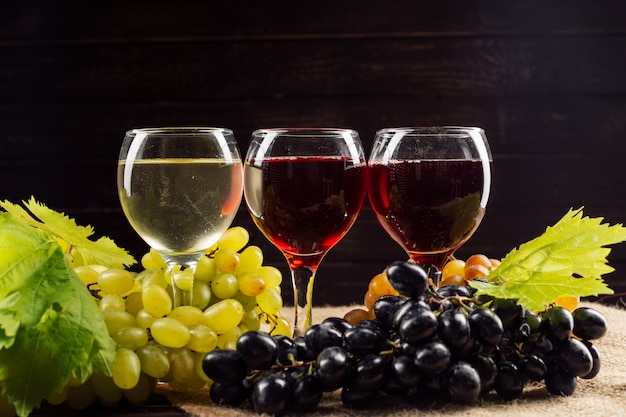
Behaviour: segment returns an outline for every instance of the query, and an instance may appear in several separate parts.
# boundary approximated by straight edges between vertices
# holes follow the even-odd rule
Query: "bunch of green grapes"
[[[94,374],[85,382],[71,381],[63,392],[48,400],[53,404],[67,403],[73,409],[84,409],[97,402],[107,406],[115,406],[124,399],[135,405],[147,402],[159,381],[168,383],[171,388],[178,391],[198,390],[211,383],[202,370],[202,360],[207,353],[217,348],[233,349],[241,335],[250,330],[261,330],[271,334],[291,335],[291,324],[279,314],[283,304],[280,289],[282,274],[277,268],[263,264],[263,252],[258,246],[249,245],[249,235],[245,227],[235,226],[227,230],[217,243],[204,254],[195,271],[178,267],[170,271],[157,251],[151,250],[141,258],[142,271],[137,273],[126,270],[95,265],[74,266],[74,270],[97,300],[109,333],[118,346],[112,375]]]

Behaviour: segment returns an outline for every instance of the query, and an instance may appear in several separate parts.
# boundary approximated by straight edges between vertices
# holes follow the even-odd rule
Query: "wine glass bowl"
[[[314,276],[323,257],[349,230],[359,214],[365,198],[367,165],[358,132],[348,129],[304,128],[257,129],[254,133],[244,163],[244,192],[246,204],[254,222],[259,229],[284,255],[290,267],[294,292],[294,335],[301,333],[311,325],[311,307]]]
[[[135,231],[149,246],[157,251],[171,268],[177,265],[194,270],[202,254],[215,243],[232,223],[241,201],[243,190],[241,157],[232,131],[224,128],[181,127],[177,128],[149,128],[129,130],[126,134],[120,151],[117,175],[118,194],[124,214]]]
[[[483,218],[490,191],[492,158],[490,149],[483,129],[474,127],[440,126],[436,127],[414,127],[381,129],[376,133],[369,161],[369,174],[368,193],[371,205],[378,220],[387,233],[404,249],[412,260],[419,264],[432,264],[441,269],[450,256],[472,236]]]

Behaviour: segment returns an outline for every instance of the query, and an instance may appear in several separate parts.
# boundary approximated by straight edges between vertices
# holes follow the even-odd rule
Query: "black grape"
[[[277,343],[269,334],[261,331],[249,331],[242,334],[239,338],[236,344],[236,349],[240,354],[250,369],[259,370],[269,369],[276,361],[279,351]]]
[[[442,372],[449,364],[451,360],[451,353],[448,347],[443,342],[433,341],[425,344],[419,347],[416,352],[414,362],[419,372],[425,375],[433,375]]]
[[[414,344],[431,339],[437,333],[438,321],[434,313],[429,309],[419,309],[415,310],[412,310],[403,315],[403,317],[399,325],[398,332],[402,342],[412,344]]]
[[[556,347],[555,355],[557,358],[557,362],[562,369],[571,375],[580,376],[588,374],[593,369],[593,359],[589,350],[581,341],[573,338],[569,338],[566,340],[559,343]]]
[[[543,316],[543,327],[549,339],[554,342],[563,341],[570,337],[573,330],[574,323],[572,313],[565,308],[559,306],[555,306],[546,311]]]
[[[270,373],[260,378],[254,385],[250,396],[250,400],[255,411],[259,414],[277,415],[286,412],[291,405],[293,393],[291,386],[284,376],[276,373]]]
[[[318,353],[327,347],[334,346],[341,346],[343,343],[343,335],[336,327],[318,324],[314,324],[305,331],[304,338],[307,347],[314,353]]]
[[[323,395],[323,391],[321,385],[315,376],[311,374],[306,374],[296,381],[293,387],[293,403],[292,410],[304,412],[313,410],[317,407],[321,400]]]
[[[346,382],[350,375],[351,367],[351,362],[348,353],[342,347],[336,346],[331,346],[322,350],[317,357],[315,368],[315,374],[321,385],[322,389],[326,392],[334,391],[341,387]]]
[[[428,276],[426,271],[420,266],[414,263],[405,261],[396,261],[388,265],[386,272],[390,285],[401,294],[413,298],[415,298],[423,294],[428,286]]]
[[[249,391],[247,387],[243,382],[233,383],[235,384],[224,384],[217,382],[212,382],[209,392],[210,398],[215,404],[227,406],[238,406],[244,402],[249,396]]]
[[[578,337],[585,340],[594,340],[602,338],[606,334],[608,326],[606,320],[603,315],[596,310],[588,307],[580,307],[572,312],[573,324],[573,333]]]
[[[247,375],[247,366],[241,354],[237,350],[222,349],[218,349],[207,353],[203,359],[202,364],[203,372],[211,379],[216,382],[229,385],[235,384],[241,382]]]
[[[370,327],[365,326],[357,325],[345,331],[343,335],[344,346],[347,351],[359,356],[375,353],[379,353],[384,346],[387,339],[384,336],[384,334],[375,330]]]
[[[471,335],[470,325],[466,314],[461,311],[456,309],[447,310],[440,314],[438,318],[438,322],[437,333],[439,337],[446,345],[456,349],[464,345],[469,339]]]
[[[504,331],[501,319],[492,311],[488,309],[479,308],[474,310],[469,314],[468,319],[472,333],[476,337],[479,342],[492,346],[498,344],[502,338]]]
[[[509,361],[504,361],[497,364],[497,374],[494,386],[496,392],[503,400],[508,401],[520,398],[523,392],[524,386],[525,384],[524,377],[515,364]]]
[[[446,370],[445,385],[448,391],[448,394],[453,402],[464,404],[473,404],[477,402],[480,397],[481,391],[481,379],[478,373],[469,363],[461,361],[454,363]]]

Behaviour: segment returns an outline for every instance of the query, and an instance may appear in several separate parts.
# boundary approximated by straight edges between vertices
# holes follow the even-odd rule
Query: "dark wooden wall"
[[[16,202],[31,196],[77,219],[78,223],[94,225],[97,236],[108,235],[139,258],[147,248],[128,225],[120,210],[115,187],[115,170],[119,147],[127,128],[172,125],[216,125],[233,128],[244,154],[254,128],[291,125],[350,127],[359,130],[368,154],[377,128],[404,125],[476,125],[486,129],[494,157],[494,182],[486,217],[474,237],[457,253],[462,257],[478,251],[497,258],[540,233],[574,206],[614,224],[626,221],[626,3],[620,0],[595,1],[395,1],[346,0],[306,2],[258,1],[188,1],[64,2],[47,1],[4,4],[0,16],[0,198]],[[318,273],[315,300],[317,304],[360,302],[369,279],[391,261],[406,258],[403,252],[383,233],[367,204],[352,231],[327,256]],[[281,267],[288,281],[284,258],[255,230],[243,205],[234,224],[247,226],[254,242],[264,249],[267,263]],[[626,288],[626,246],[616,246],[608,259],[617,271],[605,277],[616,291]]]

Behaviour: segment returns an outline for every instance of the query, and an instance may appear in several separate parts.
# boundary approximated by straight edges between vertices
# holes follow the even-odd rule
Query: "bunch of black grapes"
[[[242,334],[234,350],[215,350],[204,356],[203,371],[214,381],[209,392],[214,403],[232,406],[249,404],[256,412],[277,415],[287,412],[310,411],[317,407],[325,393],[341,390],[341,402],[348,407],[365,407],[380,395],[392,396],[412,402],[437,401],[473,405],[493,391],[505,401],[521,398],[526,385],[543,383],[550,394],[568,396],[575,391],[578,380],[594,378],[600,370],[600,355],[592,341],[601,338],[607,331],[607,322],[597,310],[582,306],[571,312],[555,305],[540,313],[525,310],[513,300],[476,298],[467,286],[452,285],[436,288],[432,283],[437,268],[420,266],[399,260],[389,265],[386,271],[390,283],[401,295],[381,296],[372,307],[376,318],[352,325],[342,318],[332,317],[309,328],[303,336],[293,339],[283,336],[271,336],[261,331],[252,331]]]

